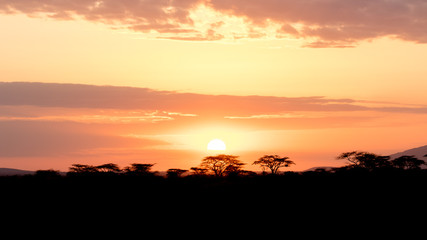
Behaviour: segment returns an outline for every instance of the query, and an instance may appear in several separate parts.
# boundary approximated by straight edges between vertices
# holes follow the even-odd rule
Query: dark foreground
[[[295,206],[304,207],[327,207],[343,205],[361,205],[381,207],[392,204],[397,208],[407,203],[407,207],[425,207],[426,202],[427,170],[417,171],[367,172],[326,173],[322,172],[294,173],[290,172],[280,175],[234,176],[219,178],[208,176],[164,177],[152,175],[148,176],[133,176],[102,173],[94,175],[73,175],[65,176],[35,175],[4,177],[0,177],[0,186],[3,201],[30,203],[39,202],[43,205],[56,204],[60,209],[64,203],[68,207],[82,205],[96,205],[109,204],[118,207],[122,204],[129,205],[135,204],[142,208],[150,206],[151,211],[154,207],[169,208],[180,207],[186,205],[191,206],[215,204],[233,205],[237,208],[247,204],[268,209],[268,201],[273,201],[283,207]]]
[[[88,232],[99,234],[136,234],[181,237],[203,233],[203,237],[214,235],[219,238],[229,234],[252,236],[256,231],[260,239],[264,239],[265,234],[286,235],[290,232],[304,236],[308,234],[327,237],[338,229],[347,229],[347,234],[359,233],[365,236],[363,232],[384,231],[379,226],[388,226],[389,231],[396,229],[406,232],[412,229],[424,229],[425,218],[427,172],[423,170],[418,171],[329,173],[325,172],[289,173],[278,175],[235,176],[216,178],[211,176],[163,177],[153,175],[145,176],[108,174],[55,176],[43,175],[33,175],[9,177],[0,177],[2,219],[12,227],[33,226],[36,230],[44,229],[48,232],[55,229],[62,234],[78,233],[85,237]]]
[[[344,231],[347,237],[358,233],[361,238],[375,232],[383,232],[386,226],[389,233],[399,230],[405,232],[424,229],[425,217],[427,171],[421,171],[327,173],[323,172],[295,173],[288,173],[280,175],[235,176],[216,178],[211,176],[163,177],[153,175],[147,176],[136,176],[109,174],[56,176],[42,175],[32,175],[0,178],[2,217],[9,226],[22,228],[22,232],[30,226],[45,233],[55,231],[63,236],[74,234],[87,237],[89,233],[106,236],[128,234],[132,236],[181,237],[194,236],[201,239],[208,237],[223,238],[230,235],[252,237],[257,233],[259,239],[265,239],[269,236],[286,236],[293,234],[304,236],[328,237],[340,230]]]

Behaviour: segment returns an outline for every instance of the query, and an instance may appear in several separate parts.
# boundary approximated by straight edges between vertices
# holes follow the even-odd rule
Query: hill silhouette
[[[414,156],[420,159],[423,159],[424,155],[426,155],[427,153],[427,145],[419,147],[410,149],[400,152],[390,155],[391,159],[396,159],[394,158],[400,157],[405,155],[410,156]]]
[[[0,176],[9,176],[20,175],[33,174],[36,172],[34,171],[25,170],[10,168],[0,168]]]

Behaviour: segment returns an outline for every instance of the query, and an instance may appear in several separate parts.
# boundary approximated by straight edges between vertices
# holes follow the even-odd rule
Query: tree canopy
[[[121,172],[121,170],[118,166],[117,164],[111,163],[106,163],[108,164],[104,164],[94,167],[100,172],[117,173]]]
[[[265,171],[266,168],[270,169],[272,174],[277,174],[278,170],[283,167],[288,167],[293,164],[295,164],[293,161],[289,160],[289,157],[281,157],[277,155],[265,155],[252,163],[254,164],[252,165],[258,165]]]
[[[402,156],[395,159],[391,160],[391,162],[394,167],[406,170],[420,170],[422,165],[427,165],[425,162],[425,161],[419,159],[412,155],[413,156]]]
[[[182,169],[172,168],[167,170],[167,177],[170,178],[174,178],[181,177],[184,173],[188,172],[188,170]]]
[[[152,175],[151,168],[156,164],[146,164],[134,163],[124,169],[126,173],[136,175]]]
[[[358,167],[367,169],[372,170],[374,169],[388,167],[392,165],[389,161],[390,157],[388,156],[383,156],[377,155],[373,153],[365,152],[353,151],[351,152],[346,152],[341,154],[336,158],[338,159],[347,160],[349,163],[349,167]]]
[[[220,155],[214,156],[208,156],[203,159],[201,164],[201,168],[205,168],[214,173],[214,175],[218,177],[230,174],[239,172],[244,164],[239,159],[238,161],[238,156],[221,154]]]

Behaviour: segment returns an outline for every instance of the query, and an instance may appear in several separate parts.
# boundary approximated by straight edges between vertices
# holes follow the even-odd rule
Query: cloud
[[[298,114],[291,114],[288,113],[284,114],[276,114],[268,115],[264,114],[260,115],[242,116],[226,116],[223,118],[230,119],[277,119],[296,118],[300,118],[304,117],[304,115]]]
[[[180,117],[193,117],[198,116],[195,114],[185,114],[177,112],[155,111],[147,111],[141,110],[135,111],[131,110],[91,109],[83,109],[79,108],[75,109],[65,108],[50,108],[31,106],[0,106],[0,121],[43,121],[50,122],[67,121],[85,123],[113,124],[128,123],[154,123],[164,121],[170,121]]]
[[[307,44],[308,47],[349,46],[359,41],[388,36],[419,43],[427,43],[427,32],[423,30],[427,28],[427,2],[420,0],[362,0],[358,1],[350,0],[301,0],[297,1],[289,0],[278,1],[274,0],[210,0],[209,5],[215,9],[233,15],[244,17],[255,24],[264,24],[268,21],[272,21],[282,25],[281,31],[286,34],[307,39],[314,38],[313,44]]]
[[[14,1],[4,0],[0,0],[0,12],[8,14],[19,13],[23,13],[33,17],[45,17],[64,20],[83,19],[88,21],[104,23],[112,26],[115,28],[125,28],[140,32],[145,32],[156,31],[162,34],[199,33],[194,29],[188,29],[187,27],[192,25],[192,20],[189,16],[190,11],[202,1],[198,0],[123,0],[119,1],[115,0],[82,0],[68,1],[62,0],[58,1],[46,0],[20,0]]]
[[[58,122],[47,121],[17,120],[10,120],[8,121],[0,121],[0,158],[5,157],[59,157],[80,152],[85,150],[102,148],[110,149],[125,148],[123,149],[136,148],[144,148],[162,145],[166,145],[169,143],[163,141],[144,138],[135,138],[116,135],[105,127],[98,127],[98,130],[103,129],[105,132],[97,131],[93,131],[94,126],[78,123],[58,121]]]
[[[147,136],[146,142],[141,142],[139,146],[156,146],[149,142],[151,136],[166,135],[179,131],[205,125],[234,126],[255,130],[314,129],[356,126],[372,123],[374,127],[385,123],[375,120],[390,117],[394,119],[398,116],[408,116],[407,114],[417,114],[417,119],[424,119],[427,114],[427,105],[410,105],[382,102],[363,101],[352,99],[335,99],[317,96],[307,97],[292,97],[213,95],[159,91],[143,88],[46,83],[0,82],[0,129],[10,133],[9,135],[2,132],[0,139],[4,146],[9,146],[12,139],[23,142],[27,149],[37,149],[29,146],[43,144],[36,139],[46,139],[44,145],[39,149],[48,149],[47,146],[63,142],[65,146],[75,146],[63,150],[76,151],[80,148],[109,148],[124,139],[132,142],[132,134]],[[59,151],[61,147],[52,147]],[[14,153],[20,152],[15,148]],[[12,136],[21,136],[16,139]],[[70,145],[69,141],[76,143]],[[400,121],[393,124],[401,124]]]
[[[418,43],[427,43],[427,2],[422,0],[298,0],[191,0],[87,0],[63,1],[41,0],[0,0],[0,13],[8,14],[17,13],[23,13],[33,17],[40,16],[58,19],[70,20],[78,18],[89,21],[105,23],[116,28],[125,28],[144,33],[156,32],[158,38],[193,41],[213,41],[230,38],[235,39],[245,38],[286,37],[303,39],[306,47],[351,47],[361,41],[384,37],[390,37]],[[273,31],[267,35],[266,31]]]
[[[44,14],[50,17],[57,18],[72,19],[76,17],[81,17],[87,20],[101,22],[109,24],[121,24],[135,26],[144,24],[149,25],[153,25],[153,28],[172,28],[180,25],[175,25],[173,21],[180,23],[187,23],[192,21],[188,17],[188,12],[200,0],[181,0],[177,1],[161,0],[124,0],[120,1],[112,0],[82,0],[68,1],[36,0],[19,0],[15,1],[1,0],[0,5],[1,9],[5,12],[21,12],[29,15]]]
[[[109,118],[108,116],[115,117],[119,120],[132,119],[143,119],[172,120],[176,118],[207,117],[215,117],[219,118],[230,117],[266,116],[270,115],[283,116],[296,112],[348,112],[367,111],[399,113],[427,114],[427,106],[417,106],[388,103],[383,103],[364,101],[360,101],[353,99],[334,99],[316,96],[310,97],[297,97],[249,96],[215,95],[184,93],[169,91],[158,91],[146,88],[141,88],[87,85],[74,84],[35,83],[15,82],[0,82],[0,104],[3,117],[14,117],[18,110],[17,106],[31,106],[52,109],[47,115],[54,116],[60,114],[64,117],[64,109],[86,109],[85,111],[76,110],[80,116],[92,116],[93,120]],[[37,112],[33,110],[32,117],[38,117]],[[54,112],[53,108],[59,108],[58,112]],[[71,111],[66,116],[74,116]],[[16,117],[22,117],[22,113]]]

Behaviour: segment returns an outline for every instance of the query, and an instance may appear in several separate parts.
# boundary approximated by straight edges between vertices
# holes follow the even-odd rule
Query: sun
[[[218,139],[214,139],[212,140],[208,143],[207,148],[209,150],[226,150],[226,146],[224,142],[222,140]]]

